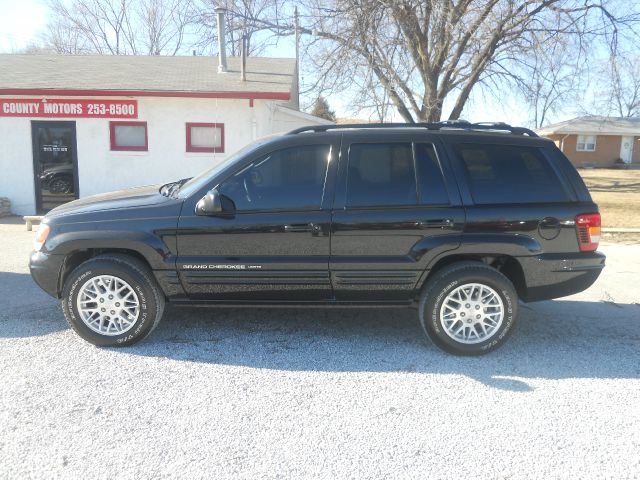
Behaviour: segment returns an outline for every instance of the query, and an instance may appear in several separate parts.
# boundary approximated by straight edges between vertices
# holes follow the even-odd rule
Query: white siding
[[[140,185],[160,183],[191,176],[224,160],[231,154],[257,137],[284,131],[315,122],[313,117],[296,118],[277,112],[273,101],[259,100],[254,101],[254,107],[249,107],[249,100],[139,97],[138,101],[139,113],[137,121],[147,121],[149,148],[147,152],[132,152],[110,151],[109,128],[109,119],[50,119],[55,120],[75,120],[76,126],[79,186],[80,197]],[[30,120],[45,121],[45,118],[18,118],[0,117],[0,196],[10,197],[13,213],[22,215],[35,213],[35,202],[31,129]],[[186,153],[186,122],[225,123],[225,153]]]
[[[11,208],[13,213],[24,214],[32,214],[35,210],[35,200],[33,170],[33,161],[31,137],[31,125],[28,118],[10,118],[0,117],[0,197],[8,197],[12,204]]]

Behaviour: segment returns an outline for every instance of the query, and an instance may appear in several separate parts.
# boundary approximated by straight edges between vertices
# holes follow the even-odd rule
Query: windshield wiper
[[[165,184],[160,187],[159,192],[161,194],[164,196],[169,196],[169,191],[176,182],[171,182],[166,184]]]

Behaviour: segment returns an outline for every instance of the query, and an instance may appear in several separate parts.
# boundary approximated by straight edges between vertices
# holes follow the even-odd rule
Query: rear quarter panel
[[[562,296],[583,290],[593,283],[604,265],[604,255],[580,252],[575,225],[575,217],[580,214],[598,212],[598,207],[592,200],[581,178],[575,169],[550,140],[532,137],[473,135],[468,135],[463,138],[453,135],[445,137],[445,147],[457,180],[465,207],[466,219],[461,245],[456,253],[484,257],[507,255],[516,259],[521,266],[526,284],[519,293],[524,301],[540,300]],[[451,146],[456,142],[473,143],[496,143],[539,148],[552,167],[567,193],[567,201],[543,203],[511,203],[506,197],[504,203],[490,205],[476,204],[471,193],[464,165]]]

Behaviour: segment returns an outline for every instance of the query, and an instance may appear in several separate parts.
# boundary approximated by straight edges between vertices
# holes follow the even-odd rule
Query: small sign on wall
[[[106,100],[84,99],[12,99],[0,98],[0,117],[28,117],[51,118],[112,118],[133,119],[138,118],[138,107],[137,100]]]

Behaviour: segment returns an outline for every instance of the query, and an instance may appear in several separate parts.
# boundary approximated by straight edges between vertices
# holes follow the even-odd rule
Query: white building
[[[224,56],[219,69],[217,57],[4,55],[0,56],[0,197],[9,197],[14,213],[23,215],[46,211],[65,201],[98,193],[140,185],[166,182],[191,176],[222,161],[234,152],[256,138],[306,125],[330,123],[298,111],[296,61],[292,59],[251,57],[246,59],[245,80],[241,78],[240,58],[229,58],[225,73]]]

